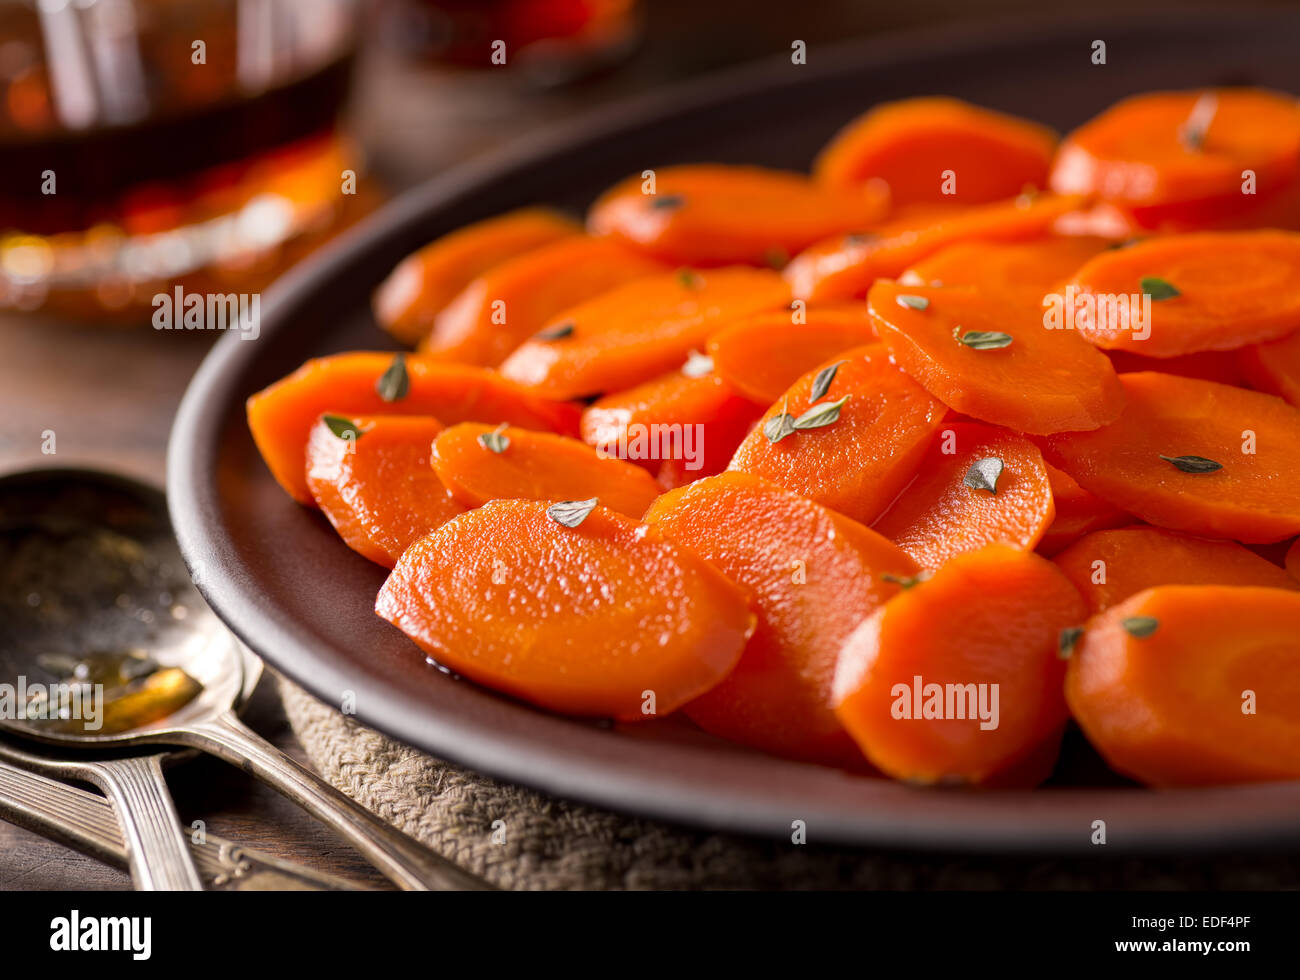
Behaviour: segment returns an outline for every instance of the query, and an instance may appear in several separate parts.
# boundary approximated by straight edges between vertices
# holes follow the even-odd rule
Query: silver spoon
[[[241,723],[234,712],[244,678],[240,655],[224,627],[193,589],[178,553],[161,493],[138,483],[89,471],[39,470],[0,479],[0,622],[17,621],[0,640],[0,679],[41,671],[102,678],[125,694],[105,699],[99,727],[92,729],[83,718],[31,719],[0,722],[8,730],[67,749],[125,751],[159,745],[197,749],[226,760],[272,786],[345,837],[374,866],[401,887],[409,889],[480,889],[492,887],[401,833],[292,760]],[[46,592],[58,595],[59,615],[31,613],[51,606]],[[61,705],[63,715],[75,714],[70,705]]]

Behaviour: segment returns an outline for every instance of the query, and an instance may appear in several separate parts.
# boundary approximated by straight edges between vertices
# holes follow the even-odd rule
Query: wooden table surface
[[[789,52],[792,39],[804,39],[814,59],[819,45],[866,33],[975,15],[1010,17],[1026,10],[1072,9],[1066,1],[988,0],[977,10],[966,0],[910,0],[905,4],[876,5],[849,0],[820,0],[813,8],[780,0],[704,3],[685,0],[650,0],[642,47],[617,70],[563,89],[530,92],[504,72],[448,73],[370,55],[363,59],[350,124],[368,151],[371,171],[393,190],[406,188],[445,167],[610,100],[734,62]],[[208,349],[210,337],[200,333],[130,329],[0,316],[0,472],[51,465],[89,465],[117,471],[163,485],[166,441],[171,420],[189,378]],[[184,823],[201,818],[212,833],[373,886],[385,884],[346,844],[273,792],[222,762],[202,757],[171,770],[168,779]],[[126,889],[132,884],[126,874],[0,821],[0,889]],[[302,758],[270,684],[264,682],[249,711],[248,722],[280,747]],[[55,454],[41,452],[45,431],[55,432]],[[1097,0],[1090,7],[1126,9],[1122,0]],[[1176,0],[1161,0],[1158,6],[1176,7]]]

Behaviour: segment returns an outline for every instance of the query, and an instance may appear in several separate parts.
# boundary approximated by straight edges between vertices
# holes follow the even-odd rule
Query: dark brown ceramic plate
[[[353,691],[358,719],[433,754],[539,789],[633,813],[737,832],[788,837],[793,820],[806,821],[809,840],[895,847],[1052,852],[1092,850],[1093,822],[1107,821],[1107,851],[1181,851],[1300,842],[1300,783],[1155,793],[1110,778],[1075,738],[1053,786],[1030,792],[927,791],[760,755],[707,738],[672,719],[634,730],[617,730],[549,715],[433,669],[410,642],[371,611],[385,572],[345,548],[319,515],[292,502],[273,482],[246,432],[243,399],[313,356],[350,349],[392,347],[367,311],[370,292],[400,258],[436,236],[478,219],[537,201],[580,210],[605,186],[634,171],[680,161],[716,160],[801,168],[838,127],[875,101],[942,92],[1069,129],[1126,94],[1154,88],[1249,82],[1285,89],[1293,85],[1300,15],[1243,11],[1116,22],[961,29],[811,52],[807,66],[778,60],[619,107],[548,138],[440,176],[394,204],[283,280],[265,301],[260,340],[223,337],[198,372],[179,411],[170,443],[169,496],[181,547],[212,607],[251,648],[330,705]],[[1093,40],[1107,42],[1106,65],[1092,64]]]

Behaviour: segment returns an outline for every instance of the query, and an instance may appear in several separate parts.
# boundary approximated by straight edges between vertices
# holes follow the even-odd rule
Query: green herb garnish
[[[406,397],[409,391],[409,378],[406,368],[404,354],[398,352],[389,366],[376,382],[375,389],[380,398],[386,402],[394,402]]]
[[[954,337],[960,343],[975,350],[1001,349],[1010,346],[1014,339],[1009,334],[995,331],[968,331],[960,333],[961,328],[957,326],[954,330]]]
[[[574,528],[581,524],[590,514],[598,504],[598,498],[593,497],[589,499],[580,501],[564,501],[550,505],[546,511],[548,518],[568,528]]]
[[[978,460],[971,465],[963,479],[964,484],[968,487],[975,490],[986,490],[995,495],[998,480],[1004,469],[1004,463],[1002,459],[997,457],[989,457]]]
[[[1149,636],[1157,630],[1159,622],[1156,618],[1145,616],[1126,617],[1121,623],[1122,627],[1132,636],[1136,638],[1144,638]]]
[[[1223,468],[1222,464],[1207,458],[1195,455],[1188,455],[1172,457],[1161,454],[1160,458],[1171,464],[1184,473],[1203,474],[1217,471]]]
[[[1143,293],[1149,295],[1153,301],[1162,301],[1180,296],[1181,292],[1174,286],[1162,278],[1151,276],[1141,277],[1140,286]]]
[[[504,434],[508,423],[503,423],[491,432],[480,434],[477,440],[482,447],[496,454],[502,453],[509,447],[510,439]]]

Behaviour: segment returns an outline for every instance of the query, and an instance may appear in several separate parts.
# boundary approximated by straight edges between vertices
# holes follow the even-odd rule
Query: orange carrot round
[[[436,316],[433,326],[420,343],[420,352],[448,362],[496,366],[561,311],[631,281],[664,272],[664,266],[609,239],[574,236],[534,250],[490,268],[466,285]]]
[[[1117,418],[1124,399],[1114,371],[1104,355],[1070,331],[1046,328],[1041,310],[1028,309],[967,287],[937,288],[878,282],[871,290],[867,307],[882,340],[899,366],[945,404],[974,418],[1034,434],[1097,428]]]
[[[980,204],[1018,195],[1026,186],[1045,187],[1057,136],[1046,127],[951,98],[934,96],[901,100],[880,105],[847,125],[822,151],[813,167],[816,178],[830,187],[851,188],[877,180],[887,185],[892,205],[958,202],[964,204]]]
[[[1108,244],[1105,239],[1092,236],[1055,237],[1024,243],[963,242],[943,248],[912,266],[897,278],[901,285],[966,286],[1003,296],[1034,309],[1041,310],[1044,295],[1059,288],[1088,260],[1104,249]]]
[[[676,371],[597,400],[586,409],[581,420],[581,438],[602,452],[642,464],[659,475],[661,485],[668,488],[725,470],[735,450],[760,413],[760,409],[738,395],[714,372],[695,375]]]
[[[1295,407],[1300,407],[1300,331],[1280,339],[1246,347],[1237,352],[1237,364],[1252,387],[1279,396]]]
[[[430,445],[443,428],[434,418],[390,416],[353,417],[325,416],[312,428],[307,447],[306,482],[316,503],[348,547],[374,562],[392,569],[410,543],[464,511],[430,467]]]
[[[1300,588],[1283,569],[1233,541],[1201,538],[1155,527],[1137,526],[1099,531],[1085,536],[1056,556],[1053,560],[1080,592],[1094,614],[1107,609],[1148,588],[1170,585],[1221,585],[1284,588]]]
[[[747,166],[703,164],[662,168],[655,173],[652,193],[650,177],[635,176],[615,186],[594,204],[587,223],[594,234],[611,235],[663,261],[702,266],[735,264],[778,265],[814,241],[833,235],[869,227],[883,218],[889,199],[884,191],[847,193],[820,186],[801,174]]]
[[[752,316],[725,327],[708,340],[708,351],[716,372],[740,394],[765,407],[776,400],[801,376],[843,351],[876,341],[874,328],[866,314],[865,304],[855,303],[851,308],[817,307],[800,312],[776,311]]]
[[[1090,621],[1069,662],[1065,693],[1072,713],[1091,743],[1115,770],[1153,786],[1188,786],[1300,778],[1300,593],[1266,588],[1208,585],[1153,588],[1133,596]]]
[[[868,525],[878,517],[915,473],[934,433],[942,426],[947,409],[890,362],[883,347],[877,344],[842,353],[833,362],[801,377],[765,415],[739,446],[729,469],[758,475]]]
[[[1005,545],[993,545],[954,558],[928,580],[907,589],[872,614],[845,643],[834,678],[833,691],[840,720],[876,767],[898,779],[927,784],[995,784],[1048,743],[1057,743],[1068,715],[1061,687],[1066,665],[1058,655],[1060,631],[1082,621],[1085,607],[1075,590],[1047,560]]]
[[[1088,533],[1134,523],[1131,516],[1086,490],[1065,472],[1045,461],[1044,465],[1049,479],[1055,510],[1055,517],[1039,541],[1036,552],[1050,558]]]
[[[1273,396],[1210,382],[1154,373],[1120,375],[1127,402],[1118,420],[1093,432],[1058,433],[1044,440],[1047,457],[1092,493],[1150,523],[1190,533],[1256,543],[1278,541],[1300,532],[1300,494],[1295,485],[1296,461],[1300,459],[1300,412]]]
[[[582,233],[580,226],[570,218],[546,208],[526,208],[478,222],[443,236],[404,259],[382,283],[372,299],[375,316],[380,325],[398,340],[413,346],[433,328],[435,316],[472,280],[498,264],[555,241]]]
[[[1076,305],[1076,330],[1099,347],[1125,350],[1151,357],[1172,357],[1202,351],[1229,350],[1287,335],[1300,329],[1300,234],[1278,231],[1246,231],[1191,234],[1148,239],[1126,248],[1103,252],[1079,268],[1071,283],[1079,304],[1095,304],[1095,312]]]
[[[788,288],[780,276],[769,270],[732,267],[700,271],[682,270],[677,273],[640,279],[560,313],[538,334],[518,347],[499,369],[504,376],[552,398],[576,398],[630,387],[680,367],[692,350],[703,351],[710,334],[727,321],[761,311],[784,307],[789,301]]]
[[[736,668],[720,684],[685,707],[686,714],[708,732],[779,755],[827,764],[863,768],[863,757],[834,714],[830,686],[841,644],[862,619],[899,590],[898,581],[912,577],[919,569],[902,551],[862,525],[754,476],[725,472],[663,495],[650,509],[645,520],[694,550],[750,593],[759,622]]]
[[[464,423],[446,429],[433,441],[431,467],[455,499],[465,507],[478,507],[493,499],[576,499],[599,498],[603,506],[638,520],[660,491],[653,478],[642,467],[603,455],[582,442],[567,436],[475,423]]]
[[[597,505],[584,515],[539,501],[497,500],[453,519],[409,547],[379,592],[375,611],[404,632],[440,664],[494,689],[561,713],[639,722],[665,716],[716,685],[735,665],[756,622],[741,589],[688,549],[666,539],[659,531]]]
[[[871,528],[899,546],[925,569],[936,569],[955,556],[997,542],[1025,550],[1033,550],[1055,515],[1051,485],[1039,448],[1022,436],[996,427],[967,423],[949,423],[937,434],[915,478]]]
[[[875,280],[896,278],[909,267],[946,246],[965,241],[988,242],[1022,241],[1045,236],[1062,216],[1076,209],[1083,200],[1077,196],[1038,195],[957,210],[948,214],[905,217],[890,221],[867,233],[834,236],[815,243],[797,255],[782,271],[795,297],[814,302],[827,302],[864,296]]]
[[[1284,191],[1300,173],[1300,106],[1293,97],[1259,89],[1223,89],[1149,93],[1123,100],[1066,137],[1054,163],[1050,183],[1056,192],[1094,194],[1128,211],[1142,227],[1202,225],[1230,215],[1255,201]],[[1244,194],[1244,170],[1254,175],[1253,191]]]
[[[486,369],[432,363],[413,355],[398,355],[382,352],[352,352],[309,360],[293,373],[248,398],[246,407],[249,426],[256,444],[273,476],[293,498],[307,505],[314,503],[305,478],[305,455],[309,433],[323,412],[341,415],[430,415],[447,425],[471,420],[495,423],[505,422],[527,428],[572,433],[577,431],[578,411],[574,406],[539,398]]]

